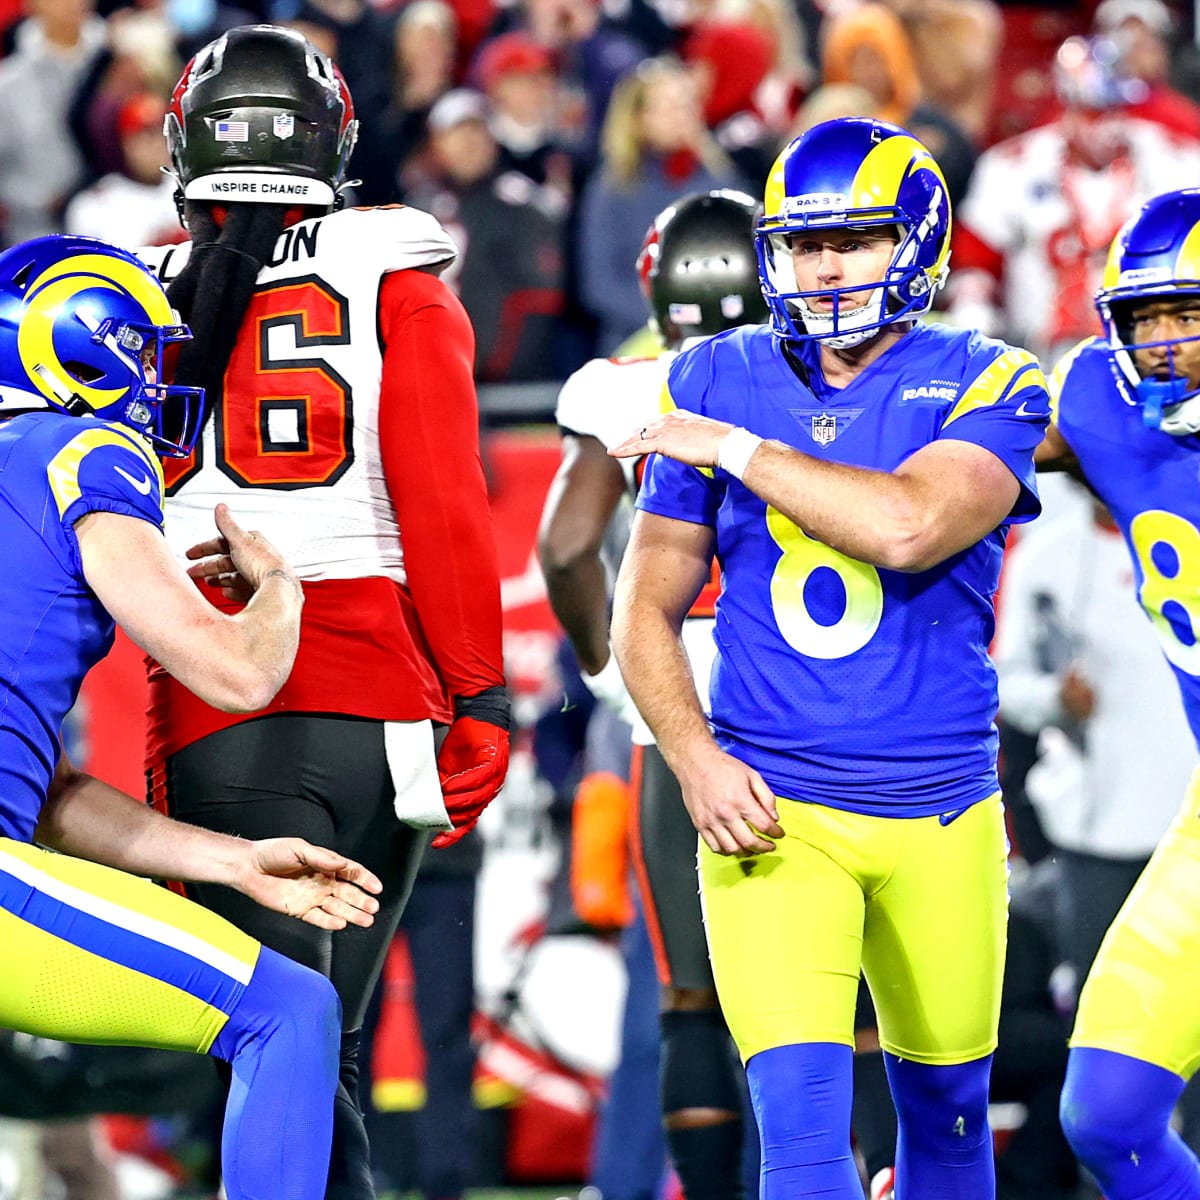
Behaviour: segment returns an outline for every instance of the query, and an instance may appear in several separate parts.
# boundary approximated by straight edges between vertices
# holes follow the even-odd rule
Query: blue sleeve
[[[713,470],[691,467],[654,453],[650,457],[637,498],[637,508],[663,516],[714,527],[726,485],[718,481]],[[672,364],[662,398],[662,412],[676,408],[704,415],[707,388],[711,375],[711,343],[704,343],[680,355]]]
[[[1024,349],[1001,347],[999,352],[980,362],[978,370],[950,408],[943,419],[939,437],[978,444],[1004,462],[1020,484],[1020,493],[1008,520],[1014,524],[1031,520],[1041,512],[1032,454],[1042,440],[1050,418],[1050,403],[1046,380],[1035,356]]]
[[[163,526],[163,486],[161,470],[148,450],[144,452],[126,437],[102,425],[81,432],[62,448],[47,465],[47,478],[60,515],[61,525],[74,555],[79,555],[73,524],[89,512],[109,512],[144,520],[161,530]]]

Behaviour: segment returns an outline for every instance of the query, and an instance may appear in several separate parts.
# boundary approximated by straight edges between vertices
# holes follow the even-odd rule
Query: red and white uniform
[[[665,351],[656,358],[612,358],[591,360],[566,380],[558,396],[555,419],[561,429],[577,435],[594,437],[608,450],[662,414],[663,393],[670,365],[678,351]],[[708,709],[709,678],[715,656],[713,606],[720,591],[719,569],[714,562],[713,573],[690,610],[681,634],[702,705]],[[632,491],[636,490],[646,458],[619,460]],[[640,715],[632,724],[634,745],[654,745],[654,736]]]
[[[1100,331],[1093,303],[1111,241],[1123,223],[1151,196],[1200,182],[1200,143],[1173,135],[1151,121],[1114,116],[1126,146],[1110,165],[1095,171],[1073,157],[1060,123],[1053,122],[1007,140],[979,156],[968,193],[958,210],[952,257],[952,286],[965,284],[964,273],[977,268],[999,280],[1003,319],[989,329],[1042,355]]]
[[[395,207],[341,211],[286,228],[262,272],[227,370],[223,391],[191,460],[167,464],[166,537],[176,554],[214,534],[213,506],[224,500],[244,527],[262,530],[294,566],[305,590],[300,647],[292,674],[266,712],[340,713],[394,722],[450,721],[454,695],[471,695],[503,682],[498,570],[479,444],[473,373],[474,336],[462,306],[434,272],[456,254],[454,244],[434,218],[418,210]],[[152,765],[209,733],[247,718],[217,712],[154,666],[148,755]],[[142,252],[166,283],[180,272],[191,249],[187,245]]]

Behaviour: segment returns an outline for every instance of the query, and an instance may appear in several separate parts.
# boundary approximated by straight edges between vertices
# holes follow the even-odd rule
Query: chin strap
[[[1148,428],[1158,430],[1176,436],[1186,436],[1200,432],[1200,393],[1188,394],[1186,380],[1173,378],[1168,380],[1148,379],[1141,380],[1136,387],[1136,392],[1142,407],[1143,422]]]

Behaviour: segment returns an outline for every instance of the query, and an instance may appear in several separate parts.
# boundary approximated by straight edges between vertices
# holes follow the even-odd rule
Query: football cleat
[[[876,1174],[872,1180],[870,1186],[869,1200],[895,1200],[895,1167],[888,1167]]]

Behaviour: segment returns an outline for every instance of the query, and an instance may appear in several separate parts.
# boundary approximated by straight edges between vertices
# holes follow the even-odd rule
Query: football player
[[[1114,239],[1096,304],[1106,336],[1085,341],[1063,358],[1050,377],[1055,420],[1039,453],[1039,465],[1078,465],[1121,529],[1132,553],[1137,593],[1177,678],[1192,733],[1200,740],[1200,503],[1196,493],[1200,398],[1200,189],[1169,192],[1146,202]],[[1178,814],[1103,940],[1079,999],[1061,1105],[1061,1124],[1072,1146],[1111,1200],[1200,1198],[1200,1163],[1169,1125],[1177,1099],[1200,1062],[1200,1035],[1193,990],[1200,953],[1200,781],[1194,778]]]
[[[291,567],[260,534],[245,532],[223,506],[215,510],[219,534],[190,549],[188,574],[172,557],[162,536],[163,473],[156,454],[187,454],[202,396],[196,388],[162,385],[163,347],[189,338],[158,282],[133,255],[91,239],[54,236],[19,245],[0,256],[0,535],[7,561],[0,592],[5,634],[0,657],[0,820],[0,1026],[60,1040],[149,1046],[206,1053],[229,1063],[237,1085],[225,1116],[223,1167],[229,1197],[319,1200],[327,1171],[339,1037],[337,997],[326,979],[269,950],[218,917],[138,876],[176,876],[219,886],[322,930],[370,925],[380,883],[361,865],[296,838],[243,841],[176,823],[72,767],[61,748],[58,732],[88,669],[110,650],[115,623],[205,702],[232,713],[261,709],[277,694],[295,659],[303,597]],[[226,615],[205,602],[188,575],[245,597],[240,615]]]
[[[900,127],[854,117],[820,124],[787,146],[772,170],[755,236],[771,326],[732,330],[681,354],[670,367],[667,392],[675,411],[646,424],[612,452],[620,457],[653,453],[615,595],[612,639],[624,678],[676,778],[701,840],[699,871],[713,971],[724,1014],[745,1062],[763,1146],[762,1197],[861,1197],[849,1139],[855,996],[861,967],[871,988],[899,1122],[896,1194],[984,1199],[996,1191],[986,1104],[1004,964],[1007,848],[996,771],[996,681],[986,653],[993,626],[992,603],[1007,526],[1039,512],[1031,458],[1049,417],[1045,381],[1033,355],[974,333],[920,322],[946,276],[951,217],[943,177],[928,151]],[[678,636],[682,615],[706,579],[714,551],[722,569],[708,718],[701,707]]]
[[[688,1200],[724,1200],[744,1194],[740,1164],[743,1139],[740,1073],[720,1011],[707,954],[695,877],[696,833],[681,802],[678,787],[627,695],[608,642],[608,590],[601,548],[619,504],[636,486],[634,461],[619,463],[605,452],[629,431],[657,416],[668,367],[679,351],[714,333],[766,319],[754,255],[753,223],[758,204],[749,196],[734,191],[715,191],[683,198],[663,211],[648,230],[636,267],[662,350],[656,357],[595,359],[569,378],[560,392],[555,418],[563,432],[562,462],[545,502],[538,547],[551,605],[571,638],[587,686],[634,726],[635,815],[633,849],[643,908],[661,982],[662,1098],[665,1128],[672,1159]],[[714,583],[707,586],[689,611],[683,632],[694,674],[703,682],[711,665]]]
[[[331,60],[295,32],[269,25],[234,28],[196,54],[175,88],[165,127],[189,243],[146,254],[198,336],[179,355],[174,378],[208,388],[209,412],[193,455],[167,472],[167,539],[177,553],[193,541],[200,514],[226,499],[272,529],[301,581],[305,603],[296,668],[267,711],[231,716],[194,700],[163,671],[153,670],[149,765],[152,791],[169,812],[195,824],[252,837],[268,832],[305,835],[362,859],[385,881],[380,913],[371,931],[341,939],[266,917],[224,889],[193,885],[188,893],[274,948],[330,977],[342,1001],[344,1033],[328,1196],[360,1199],[374,1195],[357,1089],[358,1027],[432,827],[442,847],[466,835],[501,785],[507,767],[509,708],[502,671],[498,567],[479,449],[471,328],[459,302],[438,276],[456,250],[434,218],[405,206],[338,210],[357,126],[346,85]]]

